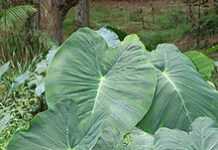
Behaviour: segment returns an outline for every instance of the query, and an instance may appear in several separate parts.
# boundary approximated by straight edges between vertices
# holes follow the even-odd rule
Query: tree
[[[36,6],[39,10],[37,14],[39,14],[34,17],[34,24],[35,28],[37,28],[47,33],[55,40],[60,44],[63,40],[63,22],[67,13],[70,9],[78,4],[76,8],[76,24],[77,28],[87,26],[89,26],[89,0],[13,0],[14,5],[15,4],[23,4],[30,3]]]
[[[58,42],[61,43],[63,39],[63,22],[68,11],[80,1],[78,0],[39,0],[39,22],[39,27],[41,30],[46,32],[51,36]]]
[[[89,26],[89,0],[80,0],[76,9],[76,24],[77,28],[82,27]]]

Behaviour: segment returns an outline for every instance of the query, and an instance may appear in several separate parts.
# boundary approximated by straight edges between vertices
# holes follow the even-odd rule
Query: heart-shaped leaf
[[[75,104],[70,100],[62,101],[54,106],[53,108],[36,116],[32,122],[31,128],[27,131],[21,131],[16,134],[12,139],[8,146],[7,150],[75,150],[88,150],[93,148],[101,134],[103,128],[103,124],[106,117],[106,113],[101,112],[84,119],[78,112]]]
[[[201,76],[197,71],[191,61],[184,55],[173,45],[167,44],[162,44],[164,45],[159,45],[157,49],[149,54],[148,53],[148,58],[153,65],[156,71],[158,78],[157,88],[155,94],[152,106],[151,108],[139,125],[140,128],[146,131],[153,133],[159,128],[162,127],[177,128],[187,130],[192,122],[199,116],[207,116],[217,120],[218,118],[218,92],[205,81],[203,80]]]
[[[209,118],[198,118],[193,122],[191,126],[192,130],[191,132],[187,133],[183,131],[164,128],[159,129],[156,133],[155,135],[154,150],[174,150],[178,149],[185,150],[217,150],[218,148],[218,129],[215,122]]]
[[[215,71],[215,68],[214,61],[202,53],[197,51],[190,51],[185,53],[192,61],[196,67],[196,68],[200,74],[204,77],[205,80],[210,80],[214,71]]]
[[[114,48],[119,47],[117,46],[121,43],[120,42],[118,35],[114,32],[110,30],[105,27],[103,27],[97,31],[105,40],[107,42],[108,46]]]
[[[49,107],[53,107],[53,105],[59,101],[66,99],[72,99],[78,108],[78,112],[88,115],[99,109],[103,112],[106,107],[110,109],[111,114],[108,121],[114,123],[117,128],[122,127],[122,129],[132,128],[141,120],[150,107],[155,89],[156,83],[156,76],[154,75],[154,71],[151,64],[146,63],[145,54],[145,50],[137,43],[141,43],[138,37],[134,35],[128,37],[115,49],[109,48],[106,42],[98,33],[87,28],[83,28],[73,34],[59,49],[53,61],[48,70],[46,85],[46,94]]]
[[[127,140],[126,142],[126,146],[125,150],[153,150],[154,138],[153,136],[139,129],[136,128],[134,129],[125,137],[124,141]]]

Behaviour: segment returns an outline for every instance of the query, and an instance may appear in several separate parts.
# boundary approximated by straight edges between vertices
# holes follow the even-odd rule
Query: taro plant
[[[47,101],[49,106],[52,107],[59,101],[67,99],[72,99],[79,108],[79,110],[88,115],[93,113],[99,109],[104,111],[105,107],[109,108],[111,114],[107,121],[114,122],[114,125],[119,128],[129,129],[136,125],[143,117],[150,107],[154,93],[156,81],[156,76],[153,76],[154,71],[150,63],[146,63],[145,52],[142,45],[137,45],[138,38],[135,35],[129,36],[116,48],[110,48],[102,37],[94,31],[85,28],[80,30],[72,35],[59,49],[52,63],[49,68],[46,85],[47,86],[46,93]]]
[[[202,53],[197,51],[188,51],[190,52],[186,52],[185,55],[187,55],[191,60],[196,67],[196,68],[201,75],[202,75],[205,80],[211,80],[212,76],[215,71],[215,67],[214,63],[215,63],[213,60]]]
[[[154,69],[158,78],[155,94],[152,105],[149,111],[145,116],[143,120],[139,123],[139,127],[146,131],[155,132],[159,128],[163,126],[172,128],[187,129],[194,120],[198,117],[203,116],[207,116],[212,118],[217,121],[218,117],[218,92],[211,86],[206,82],[198,72],[192,62],[173,45],[169,44],[163,44],[158,46],[156,50],[151,52],[147,55],[147,59],[153,64]]]
[[[23,131],[16,135],[12,140],[8,147],[8,150],[16,150],[14,149],[21,150],[52,150],[86,150],[91,149],[95,144],[97,140],[100,135],[104,121],[105,113],[97,113],[91,117],[87,118],[85,113],[81,114],[78,114],[78,108],[71,99],[66,101],[62,101],[51,109],[46,112],[40,114],[34,118],[32,122],[32,126],[28,132]]]
[[[125,141],[128,137],[128,143],[126,146],[127,150],[217,150],[218,148],[218,128],[216,122],[209,118],[205,117],[200,117],[195,120],[192,123],[188,132],[182,131],[183,130],[165,128],[161,128],[156,131],[154,135],[151,135],[144,132],[138,129],[135,129],[129,133],[123,141],[119,141],[122,143],[125,143]]]
[[[69,118],[73,115],[78,115],[78,120],[76,120],[80,126],[79,120],[83,120],[95,116],[97,112],[104,113],[108,108],[108,116],[105,120],[105,125],[110,124],[113,128],[117,129],[121,132],[125,132],[135,126],[143,117],[150,107],[154,93],[156,80],[156,76],[153,76],[154,71],[149,63],[146,63],[145,52],[142,46],[143,45],[137,46],[138,39],[135,35],[127,37],[117,48],[109,48],[105,40],[96,32],[86,28],[78,31],[71,36],[59,49],[52,63],[49,67],[46,84],[46,94],[49,111],[58,113],[57,107],[59,108],[58,104],[65,108],[69,103],[63,103],[67,100],[71,102],[73,106],[66,109],[69,113]],[[30,144],[34,143],[35,147],[38,148],[44,146],[46,150],[46,146],[38,140],[42,134],[36,135],[34,133],[30,133],[32,136],[26,140],[25,136],[30,132],[23,132],[23,135],[17,133],[8,147],[9,150],[16,148],[17,150],[22,149],[26,142]],[[61,125],[64,130],[59,130],[54,121],[57,121],[61,119],[56,119],[48,121],[58,129],[52,131],[51,135],[45,131],[44,137],[49,137],[51,140],[62,134],[70,139],[80,140],[76,136],[70,133],[76,131],[68,128],[66,122]],[[91,137],[92,141],[89,141],[93,144],[86,149],[91,149],[97,141],[93,140],[93,132],[86,135]],[[68,148],[62,147],[62,149],[76,149],[69,140],[63,143],[67,143]],[[43,124],[49,128],[49,126],[46,122],[36,124],[35,128],[36,132],[41,124]],[[63,113],[63,119],[69,120]],[[82,147],[78,147],[78,149],[85,149]],[[42,115],[46,114],[48,112],[43,112]]]
[[[97,32],[87,28],[83,28],[72,34],[59,48],[55,56],[48,68],[45,84],[45,91],[48,110],[39,114],[33,119],[30,129],[17,132],[12,139],[8,146],[8,150],[100,150],[174,150],[178,149],[185,150],[203,150],[216,149],[217,145],[217,133],[214,120],[218,120],[218,92],[206,82],[198,72],[190,59],[181,53],[174,45],[168,44],[159,45],[156,50],[150,52],[146,51],[145,47],[136,35],[129,35],[121,42],[113,33],[103,30]],[[189,130],[191,125],[192,131]]]

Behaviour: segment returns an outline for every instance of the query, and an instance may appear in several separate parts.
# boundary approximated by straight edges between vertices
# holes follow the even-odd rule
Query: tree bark
[[[59,11],[59,6],[57,1],[55,0],[41,0],[40,2],[39,9],[40,11],[39,16],[39,26],[40,30],[41,30],[45,32],[52,37],[58,42],[61,43],[63,39],[63,25],[62,27],[63,22],[63,18],[60,9]]]
[[[76,24],[77,28],[88,26],[89,26],[89,0],[80,0],[77,7],[76,8]]]
[[[27,4],[33,4],[36,8],[37,6],[38,11],[34,17],[34,21],[33,25],[35,29],[38,29],[43,31],[46,33],[59,43],[61,43],[63,40],[63,22],[68,11],[80,1],[81,0],[11,0],[11,1],[14,5]]]

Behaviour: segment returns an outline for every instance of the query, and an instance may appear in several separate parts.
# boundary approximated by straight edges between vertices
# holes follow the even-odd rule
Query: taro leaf
[[[45,77],[41,75],[35,74],[34,74],[33,78],[29,83],[28,81],[28,85],[30,88],[34,86],[35,88],[35,95],[39,97],[42,96],[45,91]]]
[[[133,131],[129,136],[132,141],[128,146],[129,150],[217,150],[218,148],[218,129],[216,124],[212,119],[205,117],[198,117],[191,125],[191,130],[190,132],[186,132],[181,130],[176,129],[162,128],[158,129],[154,136],[150,135],[146,133],[142,133],[142,131]]]
[[[46,85],[46,95],[49,108],[59,101],[66,99],[72,99],[78,107],[79,112],[86,112],[87,115],[94,112],[99,109],[103,112],[105,107],[109,108],[111,112],[108,122],[113,122],[116,127],[122,127],[122,129],[132,128],[141,120],[150,107],[155,89],[156,83],[156,76],[154,75],[154,71],[151,64],[147,63],[144,56],[145,50],[137,44],[134,43],[140,39],[134,35],[127,37],[118,48],[114,49],[108,48],[107,44],[101,36],[94,31],[87,28],[83,28],[73,34],[60,48],[48,70]]]
[[[50,65],[53,59],[57,52],[57,47],[55,46],[53,46],[49,51],[46,57],[47,64]]]
[[[128,34],[124,31],[119,29],[119,28],[114,27],[109,25],[106,25],[105,28],[111,31],[112,31],[117,34],[120,40],[123,41]]]
[[[218,129],[213,120],[209,118],[205,117],[200,117],[193,122],[191,126],[192,130],[191,132],[187,133],[183,131],[179,130],[175,130],[164,128],[159,129],[156,133],[155,135],[154,150],[217,150],[218,148]]]
[[[162,127],[177,128],[187,130],[193,120],[200,116],[207,116],[212,118],[216,120],[218,119],[218,92],[205,81],[203,80],[201,76],[197,71],[191,61],[185,56],[173,45],[168,44],[158,45],[157,49],[149,54],[148,57],[156,70],[158,77],[158,81],[156,91],[153,102],[151,108],[144,118],[139,124],[139,127],[144,130],[153,133],[159,128]]]
[[[2,77],[6,72],[7,72],[10,66],[10,62],[5,63],[4,65],[0,66],[0,81]]]
[[[45,91],[45,84],[43,80],[42,82],[38,84],[35,90],[36,97],[37,96],[42,96],[42,95]]]
[[[113,125],[108,125],[108,123],[106,129],[105,127],[102,133],[102,136],[101,136],[93,149],[94,150],[124,150],[125,148],[123,142],[123,137],[122,133],[120,133],[118,129],[114,128]]]
[[[36,67],[35,72],[39,74],[46,72],[48,65],[46,60],[43,60],[37,64]]]
[[[88,150],[93,148],[97,141],[97,140],[101,134],[104,121],[106,114],[103,112],[84,118],[85,112],[78,113],[78,107],[70,100],[65,100],[67,101],[62,101],[54,106],[53,108],[36,116],[33,120],[30,129],[27,131],[21,131],[16,134],[12,139],[8,146],[7,150]]]
[[[43,60],[36,65],[36,67],[35,72],[39,74],[45,73],[47,70],[48,66],[48,64],[49,66],[57,52],[57,47],[55,46],[53,47],[49,50],[47,56],[46,55],[46,59]]]
[[[45,91],[45,81],[43,80],[45,80],[43,76],[36,76],[36,81],[35,79],[36,83],[35,82],[36,86],[35,91],[36,96],[42,96],[42,95]]]
[[[112,31],[104,27],[103,27],[96,32],[99,34],[104,38],[107,43],[109,47],[115,48],[119,46],[120,42],[118,35]]]
[[[57,47],[55,46],[53,47],[49,50],[47,56],[45,57],[47,58],[38,63],[36,67],[35,72],[39,74],[45,73],[47,70],[48,66],[48,64],[49,66],[57,52]]]
[[[205,80],[210,80],[214,71],[215,71],[214,61],[202,53],[197,51],[190,51],[185,53],[192,61],[195,65],[197,70],[198,70],[199,73],[203,76]]]
[[[118,130],[113,129],[109,127],[105,130],[104,130],[103,134],[93,149],[94,150],[153,150],[154,144],[154,137],[151,135],[137,128],[135,128],[130,132],[128,134],[124,135],[118,132]]]
[[[18,76],[13,83],[12,82],[11,89],[12,91],[17,89],[17,87],[18,87],[26,82],[30,77],[30,72],[28,71]]]
[[[126,149],[124,150],[153,150],[154,144],[153,146],[154,142],[154,137],[151,135],[139,129],[136,128],[134,129],[125,137],[124,142],[126,139]]]

